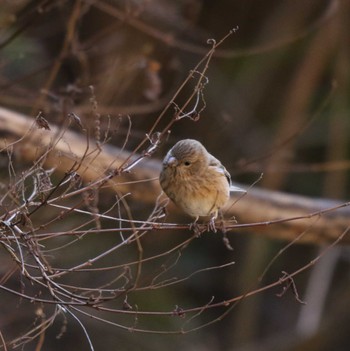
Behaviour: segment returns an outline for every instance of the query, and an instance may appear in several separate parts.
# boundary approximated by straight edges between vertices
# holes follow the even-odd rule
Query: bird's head
[[[207,152],[204,146],[199,142],[195,140],[191,139],[186,139],[180,141],[173,146],[165,157],[163,161],[163,169],[171,168],[175,172],[184,176],[197,175],[201,174],[201,172],[205,170],[208,164],[208,159]]]

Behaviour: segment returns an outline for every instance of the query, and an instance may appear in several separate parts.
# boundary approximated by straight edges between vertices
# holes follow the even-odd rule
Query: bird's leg
[[[198,226],[197,222],[199,218],[199,216],[197,216],[194,221],[194,223],[193,221],[190,225],[190,229],[193,229],[193,227]]]
[[[196,237],[199,237],[201,235],[201,231],[197,222],[199,218],[199,216],[197,216],[194,221],[194,222],[190,224],[190,230],[193,230],[195,234]]]
[[[207,229],[208,231],[210,230],[214,232],[215,234],[217,231],[215,223],[216,218],[217,218],[218,213],[217,211],[213,213],[212,212],[211,217],[208,223]]]

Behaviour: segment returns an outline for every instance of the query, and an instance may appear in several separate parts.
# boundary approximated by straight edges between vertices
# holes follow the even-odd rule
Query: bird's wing
[[[210,155],[209,164],[209,166],[214,167],[215,167],[217,171],[225,176],[230,186],[231,186],[231,177],[229,173],[226,169],[221,163],[219,160],[214,157],[215,156]]]
[[[210,155],[209,166],[214,167],[215,167],[217,171],[225,176],[227,180],[230,187],[230,191],[235,192],[241,192],[246,193],[246,190],[243,189],[236,186],[232,185],[231,176],[229,172],[226,169],[221,163],[219,160],[214,157],[215,156]]]

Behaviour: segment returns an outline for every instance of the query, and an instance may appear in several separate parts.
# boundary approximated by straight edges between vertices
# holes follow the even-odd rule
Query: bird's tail
[[[230,192],[234,192],[247,193],[247,191],[237,186],[231,185],[230,186]]]

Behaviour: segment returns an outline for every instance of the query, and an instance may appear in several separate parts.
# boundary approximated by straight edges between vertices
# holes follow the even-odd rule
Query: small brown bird
[[[195,224],[199,217],[206,217],[210,216],[210,228],[215,229],[214,221],[217,218],[218,212],[228,201],[230,196],[230,191],[245,192],[244,190],[232,185],[230,175],[220,161],[210,154],[206,149],[199,141],[191,139],[187,139],[177,142],[169,151],[163,161],[163,167],[159,178],[161,187],[169,198],[186,213],[195,218]]]

